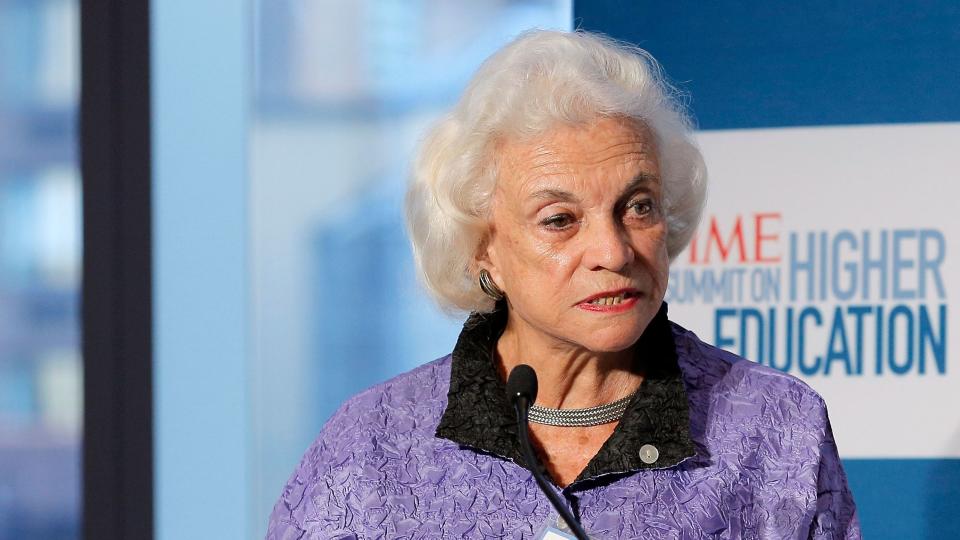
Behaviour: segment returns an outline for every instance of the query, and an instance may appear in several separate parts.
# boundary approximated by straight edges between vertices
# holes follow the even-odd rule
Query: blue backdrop
[[[706,3],[683,1],[665,3],[596,0],[574,2],[574,27],[603,33],[640,45],[660,61],[671,80],[690,94],[690,103],[702,130],[834,125],[946,122],[960,121],[960,3],[941,0],[909,5],[882,5],[860,0],[838,4],[823,2]],[[960,459],[845,459],[845,467],[858,505],[865,538],[960,538]],[[889,445],[896,447],[898,432],[891,425]],[[917,410],[925,422],[937,412]],[[882,396],[863,396],[865,404]]]

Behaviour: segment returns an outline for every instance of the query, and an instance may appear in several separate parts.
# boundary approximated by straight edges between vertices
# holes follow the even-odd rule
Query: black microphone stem
[[[578,540],[590,540],[579,523],[572,514],[567,506],[552,488],[540,470],[540,462],[535,454],[529,438],[528,411],[530,404],[525,397],[520,397],[514,400],[518,421],[518,436],[523,454],[538,485],[567,524]]]

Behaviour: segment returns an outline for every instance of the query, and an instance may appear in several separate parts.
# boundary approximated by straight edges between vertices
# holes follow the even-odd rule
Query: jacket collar
[[[612,434],[570,487],[606,475],[627,473],[643,469],[674,467],[696,453],[690,434],[689,407],[686,390],[678,363],[672,330],[664,303],[635,346],[637,368],[644,373],[644,380]],[[437,436],[474,449],[509,459],[529,469],[523,458],[517,438],[516,415],[507,397],[505,384],[498,373],[494,352],[496,343],[506,324],[506,308],[499,305],[497,310],[488,314],[472,314],[465,323],[453,352],[447,406],[436,431]],[[643,462],[640,449],[651,444],[659,453],[658,458],[650,463]],[[645,456],[650,462],[650,453],[645,451]]]

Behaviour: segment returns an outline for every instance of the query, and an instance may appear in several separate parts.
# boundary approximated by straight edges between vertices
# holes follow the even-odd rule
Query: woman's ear
[[[473,275],[478,275],[481,269],[487,270],[496,283],[500,283],[498,268],[496,262],[497,258],[493,244],[491,234],[487,233],[479,243],[475,252],[471,268]]]
[[[496,301],[498,305],[505,300],[506,294],[503,288],[498,284],[499,274],[496,264],[494,262],[496,259],[494,251],[489,240],[485,240],[479,245],[474,258],[475,275],[480,288],[484,294]]]

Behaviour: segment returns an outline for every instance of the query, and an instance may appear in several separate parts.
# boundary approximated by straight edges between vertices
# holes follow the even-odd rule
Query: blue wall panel
[[[661,62],[670,78],[691,94],[691,103],[702,129],[716,129],[835,124],[904,123],[960,120],[960,1],[937,0],[917,3],[832,2],[697,2],[686,0],[667,2],[636,2],[600,0],[574,2],[574,26],[596,31],[640,45]]]

